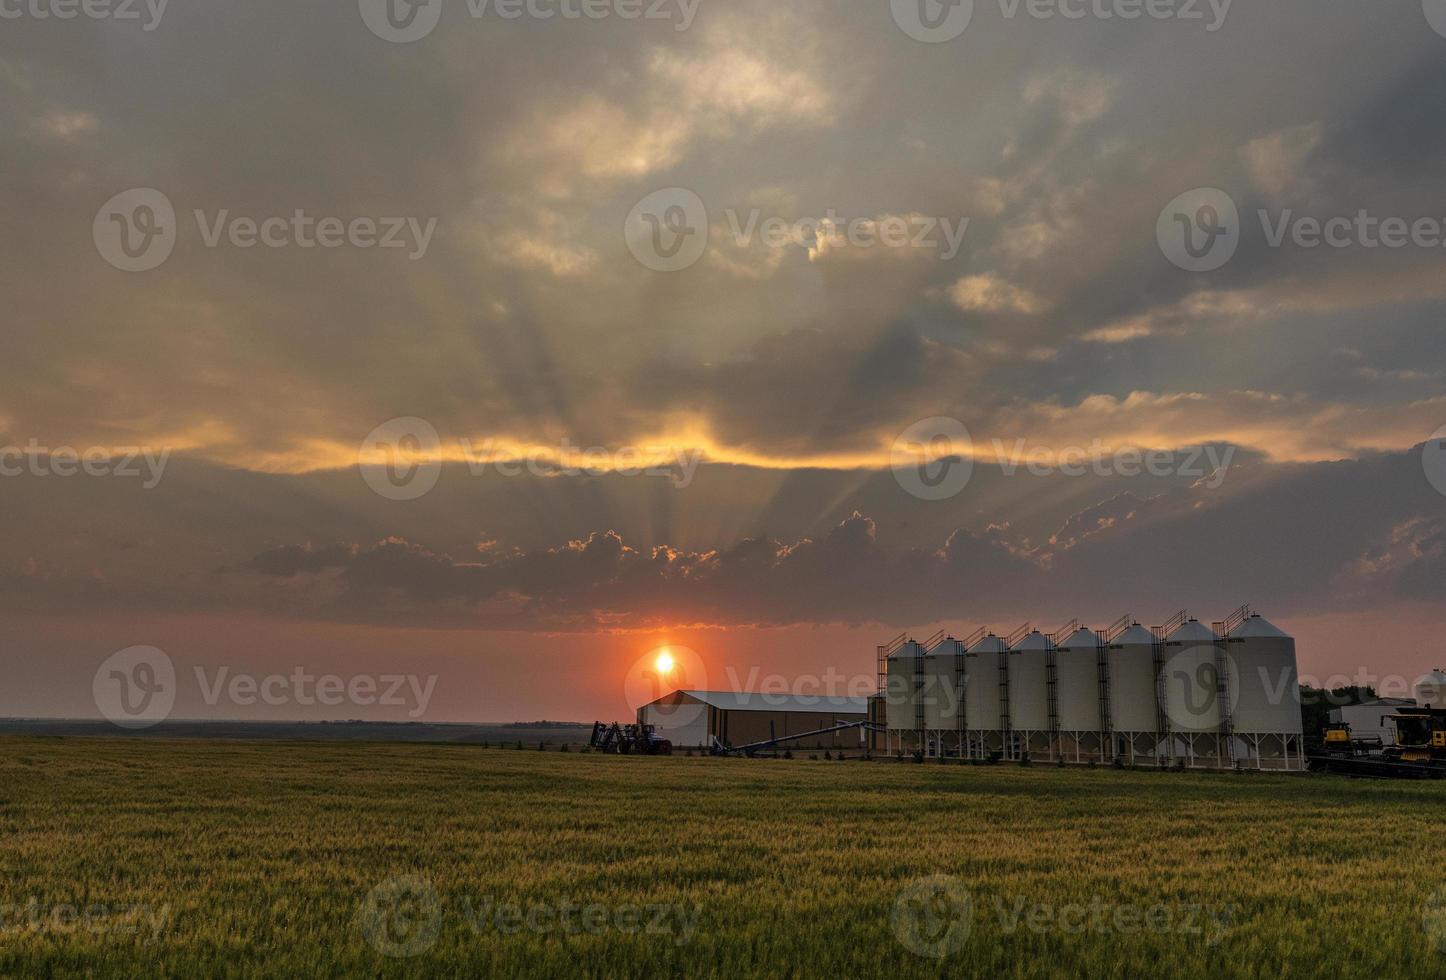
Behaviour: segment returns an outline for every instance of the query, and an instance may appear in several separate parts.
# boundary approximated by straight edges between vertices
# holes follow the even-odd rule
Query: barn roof
[[[773,711],[868,714],[868,698],[751,693],[743,692],[690,691],[677,692],[719,709],[738,711]]]

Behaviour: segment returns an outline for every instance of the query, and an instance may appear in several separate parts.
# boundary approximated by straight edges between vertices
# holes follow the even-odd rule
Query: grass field
[[[1352,782],[1336,778],[961,767],[885,763],[624,758],[455,746],[9,738],[0,739],[0,976],[271,975],[461,976],[1140,977],[1442,977],[1446,966],[1446,872],[1439,831],[1446,785]]]

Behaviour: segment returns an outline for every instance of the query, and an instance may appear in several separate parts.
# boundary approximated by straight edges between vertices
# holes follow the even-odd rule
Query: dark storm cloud
[[[234,573],[284,581],[298,611],[346,619],[465,623],[481,626],[568,630],[702,624],[735,626],[875,622],[898,626],[942,620],[1085,611],[1106,615],[1123,601],[1142,617],[1187,604],[1216,611],[1249,600],[1293,613],[1446,596],[1442,565],[1446,544],[1446,503],[1422,476],[1420,452],[1376,456],[1353,462],[1283,467],[1248,463],[1217,490],[1202,484],[1117,494],[1067,514],[1049,538],[1031,546],[1016,529],[1001,525],[956,530],[934,547],[901,547],[881,539],[874,519],[855,513],[818,537],[790,541],[754,536],[713,551],[631,547],[616,531],[602,531],[557,547],[501,549],[490,543],[474,554],[456,558],[397,538],[370,545],[292,545],[259,553]]]
[[[1417,5],[1238,4],[1217,34],[1176,23],[1002,20],[987,6],[957,45],[919,45],[894,27],[886,5],[744,0],[704,5],[692,27],[616,20],[572,24],[449,17],[425,43],[396,47],[370,35],[353,6],[173,4],[160,28],[147,34],[93,21],[9,21],[0,45],[0,154],[6,161],[0,275],[7,299],[7,356],[0,365],[0,430],[56,441],[168,445],[249,469],[340,467],[363,433],[395,415],[424,415],[448,433],[621,444],[660,432],[709,436],[722,459],[881,452],[879,434],[934,413],[993,419],[1019,398],[1070,408],[1093,396],[1202,392],[1223,400],[1241,386],[1347,413],[1361,403],[1398,410],[1328,452],[1409,446],[1424,420],[1410,406],[1439,392],[1446,352],[1431,329],[1443,311],[1439,256],[1418,251],[1307,255],[1247,240],[1230,266],[1206,277],[1180,273],[1159,254],[1152,231],[1162,205],[1188,187],[1222,186],[1250,213],[1256,206],[1328,213],[1368,207],[1426,216],[1438,211],[1446,41],[1427,30]],[[424,262],[354,250],[203,249],[193,226],[162,269],[127,277],[102,263],[87,235],[99,204],[126,187],[161,188],[192,227],[191,213],[438,216],[438,233]],[[782,219],[911,215],[971,220],[956,257],[736,244],[724,214],[754,208]],[[645,193],[676,184],[694,189],[708,202],[716,236],[704,261],[678,275],[644,270],[622,246],[622,218]],[[1207,401],[1186,438],[1233,438],[1253,415],[1248,403],[1212,414]],[[1289,459],[1329,456],[1258,435],[1257,448]],[[1414,386],[1386,395],[1369,372],[1407,371]],[[1138,425],[1100,422],[1100,437],[1130,438]],[[1030,437],[1051,440],[1049,417],[1030,420]],[[1339,347],[1361,355],[1343,374]]]

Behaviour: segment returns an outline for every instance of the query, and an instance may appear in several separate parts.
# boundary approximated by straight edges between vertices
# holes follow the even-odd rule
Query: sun
[[[669,650],[665,649],[658,654],[656,661],[656,665],[658,672],[662,675],[666,675],[671,673],[676,665],[673,656]]]

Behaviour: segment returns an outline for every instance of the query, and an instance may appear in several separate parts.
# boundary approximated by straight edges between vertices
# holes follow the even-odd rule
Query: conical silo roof
[[[956,654],[959,643],[954,637],[946,637],[927,652],[928,656],[952,655]]]
[[[973,653],[994,653],[1005,652],[1007,648],[1003,640],[999,637],[993,634],[989,634],[976,643],[968,652]]]
[[[1017,651],[1036,650],[1047,650],[1052,648],[1047,636],[1036,630],[1030,633],[1012,648]]]
[[[1229,634],[1232,638],[1291,638],[1286,633],[1259,615],[1253,615],[1246,619]]]
[[[1174,631],[1168,635],[1167,639],[1171,642],[1186,643],[1215,642],[1215,635],[1212,629],[1197,620],[1192,619],[1184,623]]]
[[[900,659],[906,659],[923,657],[925,652],[921,644],[913,640],[909,640],[900,646],[899,648],[889,655],[889,660]]]
[[[1154,641],[1154,635],[1149,629],[1139,624],[1134,624],[1115,637],[1113,641],[1114,645],[1152,645]]]
[[[1092,647],[1099,645],[1099,637],[1094,631],[1081,626],[1058,644],[1061,648]]]

